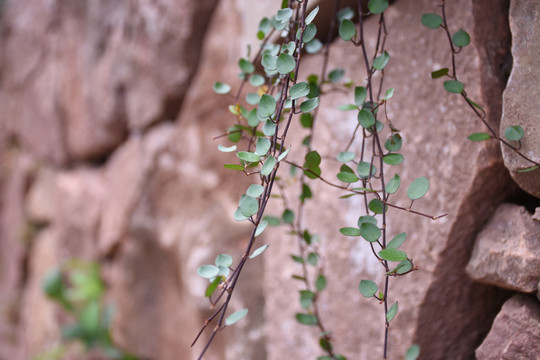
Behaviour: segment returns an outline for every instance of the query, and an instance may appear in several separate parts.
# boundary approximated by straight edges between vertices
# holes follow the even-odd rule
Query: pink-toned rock
[[[202,37],[216,0],[186,1],[161,0],[156,2],[94,1],[87,3],[34,0],[28,3],[9,2],[4,8],[1,69],[3,76],[0,88],[0,123],[5,130],[19,138],[24,145],[41,157],[56,163],[62,163],[70,159],[101,158],[120,144],[130,129],[143,129],[154,123],[175,117],[197,64]]]
[[[41,167],[28,192],[26,199],[26,214],[32,223],[41,224],[47,224],[54,218],[56,214],[57,199],[55,179],[56,181],[56,174],[54,170],[46,167]]]
[[[481,345],[476,351],[476,359],[481,360],[499,360],[536,359],[540,358],[540,321],[540,304],[534,298],[523,295],[516,295],[505,303],[500,312],[497,316],[488,335]]]
[[[469,359],[489,329],[492,319],[504,300],[501,290],[472,282],[465,272],[476,234],[496,207],[513,188],[502,162],[497,142],[473,143],[466,138],[469,134],[483,130],[481,124],[461,98],[444,92],[442,81],[430,80],[430,72],[450,65],[449,46],[443,32],[427,30],[420,23],[421,14],[439,11],[432,1],[397,1],[386,11],[385,20],[389,35],[385,45],[392,58],[385,69],[384,88],[395,88],[395,95],[388,103],[391,122],[403,132],[405,164],[385,169],[390,177],[399,172],[402,187],[393,198],[393,202],[407,207],[406,187],[415,179],[424,175],[430,179],[431,187],[427,196],[413,205],[419,210],[432,215],[449,214],[436,222],[391,208],[387,214],[389,236],[402,232],[409,234],[404,248],[421,270],[390,282],[390,302],[399,301],[399,313],[391,324],[389,358],[400,359],[412,343],[420,343],[423,359]],[[329,288],[321,296],[322,317],[335,342],[335,351],[356,359],[381,358],[384,329],[384,310],[378,302],[363,298],[357,290],[360,279],[372,279],[382,288],[384,275],[368,244],[362,240],[354,241],[339,234],[339,227],[353,226],[364,210],[360,199],[339,200],[341,193],[315,181],[310,181],[315,199],[309,202],[305,211],[305,225],[320,236]],[[314,358],[321,355],[316,343],[318,331],[298,324],[294,317],[301,309],[298,299],[299,283],[291,281],[291,275],[299,273],[301,267],[286,258],[298,252],[295,240],[284,232],[267,231],[265,241],[272,244],[266,255],[265,283],[268,359],[281,359],[284,354],[292,358]],[[488,113],[500,113],[500,100],[503,84],[498,77],[487,75],[497,70],[504,53],[491,51],[495,41],[502,48],[507,40],[505,26],[498,26],[488,34],[474,30],[488,24],[505,22],[504,3],[495,4],[474,6],[468,1],[457,1],[448,6],[449,23],[454,31],[460,28],[470,31],[475,41],[457,57],[458,71],[470,96],[489,108]],[[346,146],[357,123],[356,114],[337,111],[337,106],[352,102],[353,95],[346,99],[341,95],[327,94],[321,101],[314,146],[323,156],[323,177],[335,180],[332,158]],[[337,39],[331,49],[329,70],[343,66],[348,77],[360,83],[366,78],[361,51]],[[378,18],[368,18],[365,31],[371,57],[375,45]],[[320,72],[322,60],[304,57],[301,77]],[[299,144],[304,133],[299,133],[291,151],[290,160],[303,161]],[[489,116],[489,122],[497,124],[499,116]],[[290,134],[300,131],[296,126],[291,128]],[[490,49],[483,45],[489,36]]]
[[[540,96],[540,89],[537,85],[540,81],[540,3],[533,1],[520,1],[512,0],[510,8],[510,25],[512,33],[512,44],[513,68],[504,95],[503,115],[500,127],[501,136],[509,126],[519,125],[524,129],[525,135],[521,142],[521,152],[534,161],[540,163],[540,111],[540,104],[537,100]],[[522,173],[517,171],[533,165],[502,144],[501,146],[505,163],[513,178],[520,187],[535,197],[540,198],[540,170]],[[518,142],[510,142],[513,146],[518,146]]]
[[[530,293],[537,290],[540,279],[540,223],[533,221],[530,215],[524,207],[511,204],[502,204],[481,233],[477,237],[471,259],[467,267],[467,272],[474,280],[504,288]]]

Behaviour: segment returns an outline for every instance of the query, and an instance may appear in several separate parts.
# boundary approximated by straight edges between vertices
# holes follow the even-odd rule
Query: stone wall
[[[225,251],[238,259],[249,236],[250,227],[231,220],[239,197],[250,180],[222,168],[229,159],[211,138],[234,123],[227,108],[230,100],[211,91],[214,80],[237,84],[237,60],[255,40],[258,19],[273,14],[281,2],[240,0],[77,1],[7,0],[2,6],[0,28],[0,359],[30,359],[58,343],[65,316],[41,291],[41,282],[47,270],[73,257],[100,262],[108,288],[107,301],[116,305],[112,336],[119,345],[146,359],[195,359],[202,345],[189,346],[210,311],[203,295],[206,282],[195,274],[197,267]],[[398,169],[404,184],[423,174],[431,180],[431,190],[421,204],[423,212],[449,214],[437,222],[391,209],[389,231],[409,233],[405,249],[421,270],[392,282],[390,298],[399,300],[400,312],[392,323],[389,358],[398,359],[413,342],[421,345],[421,359],[464,359],[535,358],[540,356],[537,340],[540,335],[540,209],[538,172],[518,173],[523,164],[495,141],[472,143],[466,137],[482,128],[459,97],[445,93],[440,82],[429,79],[429,73],[449,60],[444,34],[421,27],[420,14],[439,11],[431,0],[397,0],[386,11],[389,35],[386,46],[393,58],[385,72],[385,83],[397,90],[387,110],[404,135],[406,164]],[[534,2],[462,0],[447,3],[451,27],[467,29],[473,41],[458,58],[458,69],[472,98],[484,103],[490,125],[503,128],[518,123],[527,131],[521,149],[537,161],[540,157],[538,106],[540,63],[540,6]],[[293,315],[300,310],[296,284],[290,279],[298,267],[288,256],[296,251],[296,241],[279,227],[266,230],[263,242],[272,244],[263,256],[247,263],[231,308],[250,308],[248,317],[222,333],[212,347],[207,359],[315,359],[318,354],[316,331],[297,324]],[[340,193],[313,181],[317,196],[306,208],[307,226],[320,235],[329,284],[320,301],[338,350],[352,359],[379,359],[382,339],[381,306],[360,296],[356,287],[362,277],[382,281],[381,274],[371,272],[370,250],[340,235],[338,230],[360,216],[356,200],[338,200]],[[332,93],[323,99],[314,146],[328,156],[338,151],[337,144],[347,141],[357,119],[335,109],[344,102]],[[363,82],[362,56],[338,39],[331,44],[330,67],[343,67],[350,78]],[[301,76],[320,71],[322,57],[306,55]],[[305,134],[295,123],[290,135],[294,151]],[[376,18],[366,18],[366,37],[372,39],[377,29]],[[328,28],[329,12],[319,13],[318,28]],[[276,202],[269,211],[282,211]]]

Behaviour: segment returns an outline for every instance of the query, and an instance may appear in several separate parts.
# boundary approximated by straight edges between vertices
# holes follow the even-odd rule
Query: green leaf
[[[241,214],[241,212],[239,206],[234,213],[233,215],[233,219],[236,221],[244,221],[248,219],[249,218]]]
[[[236,154],[239,159],[249,162],[254,163],[260,161],[260,157],[256,154],[251,152],[244,151],[240,151]]]
[[[483,141],[488,140],[492,137],[487,133],[481,132],[477,133],[474,133],[468,136],[468,139],[472,141]]]
[[[240,213],[244,216],[249,218],[257,213],[259,209],[259,205],[257,199],[254,198],[250,196],[244,195],[239,202]]]
[[[308,15],[307,17],[306,15],[305,22],[306,24],[310,24],[314,19],[317,14],[318,14],[319,10],[319,6],[317,5]]]
[[[277,68],[277,56],[269,54],[264,54],[261,59],[261,63],[264,68],[269,71],[275,71]]]
[[[248,313],[248,309],[242,309],[228,316],[225,320],[225,325],[228,326],[232,325],[244,318],[247,314]]]
[[[275,133],[276,128],[276,124],[272,122],[273,121],[269,119],[265,121],[265,122],[262,129],[265,136],[273,136]]]
[[[417,360],[420,354],[420,346],[417,344],[413,344],[412,346],[407,349],[405,356],[405,360]]]
[[[264,252],[269,246],[269,244],[266,244],[262,246],[253,251],[253,253],[248,257],[251,259],[252,259],[258,256]]]
[[[316,35],[317,31],[317,27],[313,24],[309,24],[305,27],[302,39],[303,43],[307,43],[314,39]],[[302,29],[298,29],[296,37],[300,40],[301,30]]]
[[[368,8],[371,13],[374,14],[380,14],[384,12],[387,8],[389,4],[388,5],[388,0],[369,0],[368,4]]]
[[[234,142],[232,143],[239,142],[242,137],[242,132],[238,127],[234,126],[228,128],[228,137],[229,141]]]
[[[260,99],[260,98],[259,94],[255,93],[248,93],[246,96],[246,102],[251,105],[257,105]]]
[[[397,235],[387,244],[387,248],[392,248],[396,249],[400,247],[405,241],[407,237],[407,234],[404,232]]]
[[[374,59],[373,64],[373,68],[375,68],[377,70],[381,70],[386,66],[390,59],[388,52],[384,51],[383,54],[382,54]]]
[[[433,80],[434,79],[440,78],[445,76],[449,73],[449,69],[448,68],[445,68],[431,72],[431,76]]]
[[[254,66],[251,62],[247,60],[242,58],[243,59],[240,59],[238,64],[242,72],[242,73],[247,74],[253,73],[255,71],[255,67]]]
[[[375,118],[372,112],[366,109],[361,109],[358,114],[358,121],[363,128],[369,128],[375,124]]]
[[[429,188],[430,184],[428,179],[425,177],[420,177],[413,181],[410,185],[407,192],[408,196],[411,200],[415,200],[420,198],[424,196],[427,192]]]
[[[262,33],[263,37],[258,39],[261,40],[262,40],[266,34],[267,34],[271,27],[271,23],[269,19],[266,17],[264,17],[259,23],[258,31]]]
[[[483,112],[484,112],[484,110],[479,104],[475,103],[472,99],[468,98],[466,98],[467,102],[469,103]]]
[[[257,227],[255,234],[255,237],[257,237],[264,232],[264,231],[268,225],[268,221],[266,220],[262,220]]]
[[[293,211],[289,209],[285,209],[282,215],[283,222],[287,224],[291,224],[294,222],[294,218],[295,216]]]
[[[363,215],[365,216],[360,216],[358,220],[358,227],[362,227],[360,226],[364,223],[370,223],[374,225],[377,225],[377,221],[374,216],[368,215]]]
[[[360,229],[360,234],[363,238],[369,242],[375,242],[380,238],[381,234],[381,230],[375,225],[369,222],[365,222],[361,224]]]
[[[354,23],[350,20],[346,19],[342,19],[340,23],[339,30],[339,34],[341,38],[345,41],[349,41],[355,36],[356,30]]]
[[[354,97],[354,101],[357,106],[362,106],[366,100],[367,96],[367,92],[366,88],[362,86],[357,86],[359,87],[355,87]]]
[[[303,264],[304,264],[304,261],[302,257],[294,255],[291,255],[292,260],[298,263]]]
[[[309,99],[303,102],[300,106],[300,108],[301,112],[305,113],[310,112],[316,108],[319,104],[319,99],[318,97],[314,97],[316,98]]]
[[[293,14],[293,10],[287,7],[287,8],[282,9],[278,10],[278,11],[275,17],[277,21],[284,22],[289,21]]]
[[[209,297],[212,295],[219,285],[221,283],[222,279],[221,277],[216,277],[207,287],[205,293],[205,297]]]
[[[454,93],[458,94],[463,92],[464,88],[464,84],[459,81],[455,80],[448,80],[450,81],[445,81],[443,85],[444,85],[445,90],[450,93]]]
[[[407,260],[407,256],[405,252],[401,250],[393,248],[387,248],[380,251],[379,252],[379,256],[384,259],[389,261],[393,261],[394,262]]]
[[[368,298],[372,297],[377,293],[378,289],[378,287],[373,281],[369,280],[361,280],[361,281],[359,285],[359,290],[364,297]]]
[[[271,146],[271,141],[267,138],[263,137],[259,137],[257,140],[255,153],[260,156],[262,156],[266,155]]]
[[[248,113],[247,118],[248,125],[251,127],[256,127],[259,123],[259,119],[257,116],[257,108],[253,109]],[[258,102],[257,103],[258,105]]]
[[[354,183],[358,181],[359,181],[359,179],[354,173],[346,172],[340,172],[337,174],[337,178],[341,181],[347,183]]]
[[[511,126],[505,129],[505,136],[508,140],[513,141],[518,141],[522,139],[524,135],[524,131],[522,127],[518,125],[514,126]]]
[[[211,265],[203,265],[198,268],[197,272],[200,277],[209,279],[213,278],[219,274],[219,269],[217,266]]]
[[[396,152],[400,150],[402,146],[402,139],[400,134],[396,133],[397,134],[393,134],[386,140],[385,145],[385,147],[387,150],[392,152]]]
[[[533,166],[526,168],[522,169],[518,169],[517,172],[522,173],[524,173],[536,170],[536,169],[540,168],[540,166],[536,165],[534,166]]]
[[[408,260],[407,260],[400,262],[396,267],[396,271],[394,271],[398,274],[403,274],[411,270],[412,268],[412,263]]]
[[[343,77],[345,73],[345,70],[341,68],[337,68],[337,69],[332,70],[328,75],[329,80],[334,83],[336,83],[340,81]]]
[[[320,165],[321,161],[321,157],[317,151],[315,150],[313,150],[306,154],[305,158],[305,162],[308,168],[316,167]]]
[[[221,82],[215,82],[213,86],[214,93],[215,92],[219,94],[226,94],[230,92],[231,88],[229,85]]]
[[[274,157],[271,156],[267,158],[263,165],[261,169],[261,174],[265,176],[268,176],[273,170],[277,161]]]
[[[337,160],[344,163],[353,160],[355,157],[355,153],[353,152],[347,151],[345,152],[340,152],[337,157]]]
[[[257,112],[257,116],[260,118],[266,118],[270,116],[274,113],[276,106],[276,102],[275,98],[270,95],[264,93],[259,101],[259,104]]]
[[[309,129],[312,127],[313,122],[313,118],[311,114],[307,113],[302,113],[300,117],[300,120],[302,127]]]
[[[227,254],[219,254],[216,258],[215,262],[216,266],[230,267],[233,263],[233,260],[231,256]]]
[[[300,200],[303,202],[307,199],[312,198],[312,192],[310,188],[307,184],[302,184],[302,192],[300,196]]]
[[[384,210],[383,205],[383,203],[378,199],[372,199],[369,203],[368,208],[376,214],[382,214]]]
[[[361,234],[360,229],[351,227],[345,227],[340,229],[340,233],[346,236],[361,236]]]
[[[64,284],[62,278],[62,273],[59,268],[54,268],[47,273],[43,281],[42,287],[44,292],[50,297],[54,299],[60,299],[64,297]]]
[[[377,170],[375,166],[373,166],[368,162],[362,161],[358,163],[357,170],[358,175],[363,179],[367,179],[370,175],[370,167],[371,169],[371,176],[375,175]]]
[[[315,38],[311,41],[305,44],[305,49],[308,54],[315,54],[319,52],[322,49],[323,45],[321,41]]]
[[[291,148],[290,146],[289,148],[279,155],[277,161],[279,162],[283,160],[287,155],[289,152]]]
[[[390,153],[383,156],[383,162],[389,165],[397,165],[401,164],[404,160],[404,158],[402,154],[396,153]]]
[[[395,174],[393,178],[387,183],[385,189],[388,194],[393,194],[399,189],[400,183],[400,176],[397,174]]]
[[[243,171],[244,169],[244,167],[240,165],[236,164],[224,164],[224,168],[225,168],[233,170]]]
[[[396,301],[390,308],[386,314],[386,318],[387,322],[391,322],[394,318],[398,311],[398,302]]]
[[[470,37],[468,33],[461,29],[459,30],[453,34],[452,39],[453,42],[455,46],[459,47],[463,47],[469,45],[470,41]]]
[[[426,27],[431,29],[435,29],[439,28],[442,24],[443,20],[441,16],[440,16],[436,14],[430,13],[428,14],[423,14],[421,19],[421,23]]]
[[[327,283],[326,277],[323,275],[319,275],[316,280],[315,285],[318,292],[319,292],[323,291],[326,287]]]
[[[396,89],[390,88],[386,90],[385,95],[385,96],[380,99],[386,101],[393,97],[395,90]]]
[[[307,82],[301,82],[292,86],[289,91],[289,96],[291,100],[292,100],[305,96],[307,96],[310,90],[309,86]]]
[[[246,195],[256,198],[263,194],[264,190],[264,187],[261,185],[255,184],[251,184],[248,188],[246,192]]]
[[[312,292],[308,290],[300,290],[300,301],[302,308],[306,309],[306,310],[310,308],[311,307],[313,303],[313,299],[315,298],[315,294]]]
[[[351,104],[346,104],[342,105],[339,105],[337,109],[341,111],[345,111],[358,110],[358,106]]]
[[[319,259],[318,255],[312,252],[311,251],[308,255],[307,261],[310,265],[315,266],[316,266],[319,260]]]
[[[337,16],[338,21],[340,21],[340,23],[343,19],[347,19],[350,20],[354,17],[355,13],[352,8],[348,7],[345,7],[338,11]]]
[[[265,79],[264,77],[260,75],[255,74],[250,77],[250,82],[252,86],[258,87],[264,85],[265,81]]]
[[[287,74],[294,70],[296,63],[294,59],[291,55],[284,53],[283,53],[279,55],[279,56],[276,63],[276,68],[279,74]]]
[[[296,319],[300,324],[310,326],[316,326],[318,322],[317,321],[317,317],[314,315],[312,314],[298,313],[296,315]]]

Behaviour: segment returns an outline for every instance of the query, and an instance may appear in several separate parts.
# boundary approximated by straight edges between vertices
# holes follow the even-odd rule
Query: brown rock
[[[31,222],[39,224],[47,224],[54,218],[56,214],[57,199],[55,179],[56,181],[56,174],[54,170],[46,167],[43,167],[38,170],[38,173],[26,197],[26,214]]]
[[[449,48],[444,33],[425,29],[420,23],[421,14],[438,11],[430,1],[398,1],[384,14],[389,34],[385,45],[392,58],[385,69],[384,86],[397,89],[394,96],[388,103],[390,120],[403,132],[405,164],[385,169],[390,177],[399,172],[402,188],[393,198],[393,202],[407,207],[406,188],[414,179],[424,175],[430,179],[431,187],[426,198],[414,203],[418,210],[432,215],[449,214],[437,222],[390,208],[388,215],[389,236],[405,231],[409,236],[404,248],[421,270],[390,282],[390,302],[399,301],[399,313],[391,325],[389,358],[401,358],[411,344],[417,341],[421,345],[423,359],[469,359],[488,330],[494,315],[502,303],[501,291],[489,286],[480,285],[468,279],[464,270],[472,250],[475,234],[512,188],[501,158],[498,143],[471,143],[466,136],[482,130],[482,126],[459,97],[445,93],[441,82],[430,80],[429,72],[450,65]],[[310,185],[316,198],[305,209],[305,223],[311,231],[321,236],[329,289],[322,294],[322,316],[335,341],[335,350],[355,359],[381,358],[384,328],[384,311],[378,302],[364,299],[357,290],[360,279],[372,279],[382,288],[383,274],[366,241],[346,239],[339,234],[339,227],[354,225],[364,206],[359,199],[339,200],[339,193],[313,180]],[[298,300],[299,284],[289,279],[300,271],[298,265],[283,259],[298,252],[296,242],[284,231],[278,234],[268,232],[266,239],[273,246],[265,256],[267,277],[265,281],[268,359],[281,359],[284,354],[292,358],[313,358],[320,355],[316,342],[317,332],[296,323],[293,315],[301,310]],[[497,77],[484,75],[497,67],[502,54],[487,57],[491,52],[482,47],[487,36],[500,40],[499,47],[507,41],[505,26],[499,26],[489,34],[479,33],[475,43],[463,50],[457,59],[459,76],[465,81],[468,95],[486,105],[489,113],[500,111],[495,95],[501,96],[503,85]],[[332,158],[345,147],[357,123],[355,114],[337,111],[336,106],[349,102],[340,95],[329,94],[321,101],[314,146],[323,156],[323,175],[334,180]],[[491,4],[492,12],[479,4],[477,9],[468,1],[457,1],[449,9],[451,28],[472,30],[492,22],[505,23],[504,3]],[[344,67],[349,78],[361,83],[365,78],[361,51],[337,39],[331,48],[329,69]],[[368,18],[365,29],[371,58],[375,43],[378,18]],[[305,57],[301,76],[320,72],[321,60]],[[300,131],[289,160],[303,161],[299,143],[304,134]],[[489,121],[496,122],[498,117],[490,117]],[[291,134],[299,131],[295,126]],[[278,206],[274,214],[282,211]]]
[[[20,138],[23,145],[40,156],[56,163],[62,163],[70,158],[77,159],[100,158],[119,145],[126,136],[128,129],[143,129],[156,122],[175,117],[197,64],[201,41],[216,0],[188,1],[161,0],[157,2],[134,4],[124,1],[95,1],[87,3],[34,0],[24,6],[16,2],[7,3],[3,19],[2,68],[3,79],[0,89],[0,122],[7,131]]]
[[[513,68],[504,95],[503,115],[500,127],[501,137],[508,126],[520,125],[524,129],[525,135],[521,142],[521,152],[534,161],[540,162],[540,108],[540,104],[537,100],[540,95],[538,84],[540,80],[540,3],[532,1],[513,1],[510,6],[510,25],[512,33],[512,44]],[[536,197],[540,199],[540,170],[519,174],[518,169],[523,169],[533,165],[502,144],[501,146],[505,163],[512,177],[521,188]],[[510,142],[513,146],[518,146],[517,142]]]
[[[540,277],[540,223],[533,221],[530,215],[524,207],[511,204],[503,204],[498,209],[483,231],[477,237],[471,259],[467,267],[467,272],[474,280],[512,290],[524,292],[532,292],[537,290]]]
[[[533,298],[523,295],[516,295],[505,303],[495,320],[489,334],[475,353],[478,360],[499,360],[536,359],[540,358],[540,343],[538,340],[540,337],[540,304]]]

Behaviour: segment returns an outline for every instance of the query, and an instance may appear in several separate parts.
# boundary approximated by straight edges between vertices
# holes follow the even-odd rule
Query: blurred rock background
[[[206,282],[195,274],[197,267],[225,251],[238,259],[249,236],[249,227],[231,220],[239,197],[251,180],[222,168],[231,155],[218,152],[212,138],[234,123],[227,108],[230,99],[213,94],[212,85],[217,80],[237,85],[237,61],[255,41],[259,18],[275,14],[281,1],[217,0],[29,0],[0,2],[0,359],[30,359],[58,344],[65,315],[44,294],[40,285],[47,271],[73,257],[99,262],[107,285],[107,301],[116,306],[112,335],[119,346],[145,359],[195,359],[203,341],[192,350],[190,344],[210,312],[203,295]],[[409,233],[406,249],[421,270],[391,283],[391,296],[400,302],[400,312],[392,324],[390,358],[398,359],[413,342],[421,345],[421,359],[531,359],[539,357],[540,317],[540,183],[539,172],[517,173],[522,163],[495,142],[473,143],[466,136],[484,130],[459,97],[445,93],[441,83],[430,79],[430,72],[448,64],[449,56],[444,32],[425,29],[420,23],[422,13],[438,12],[437,1],[396,0],[385,13],[389,35],[386,46],[393,59],[385,71],[385,84],[397,90],[388,108],[394,124],[403,131],[405,163],[398,169],[404,184],[424,174],[432,181],[428,196],[418,205],[425,213],[449,215],[435,222],[391,209],[389,231]],[[460,0],[447,3],[451,29],[463,28],[471,34],[472,42],[458,58],[458,68],[470,97],[484,104],[493,127],[521,124],[526,133],[521,149],[538,162],[540,158],[540,3],[521,0]],[[263,256],[247,263],[232,308],[249,308],[249,317],[220,334],[207,359],[315,359],[318,354],[316,331],[297,324],[293,315],[299,311],[297,284],[290,279],[298,267],[288,256],[296,251],[296,242],[279,227],[266,230],[263,241],[272,245]],[[338,349],[352,359],[378,359],[382,341],[382,308],[358,294],[358,280],[368,278],[382,281],[381,273],[373,273],[370,249],[340,235],[338,228],[351,225],[360,214],[356,200],[339,200],[339,193],[313,182],[317,195],[306,209],[307,225],[320,236],[330,286],[320,302]],[[344,101],[338,94],[324,97],[314,147],[331,157],[347,141],[356,121],[353,115],[335,110]],[[337,39],[331,45],[330,68],[343,67],[347,76],[361,83],[364,77],[361,53]],[[323,57],[306,55],[300,77],[319,72]],[[320,0],[319,29],[329,26],[331,0]],[[374,40],[377,18],[366,19],[366,37]],[[302,129],[294,127],[293,150],[302,139]],[[96,358],[79,354],[73,358]],[[271,211],[280,212],[277,202]]]

